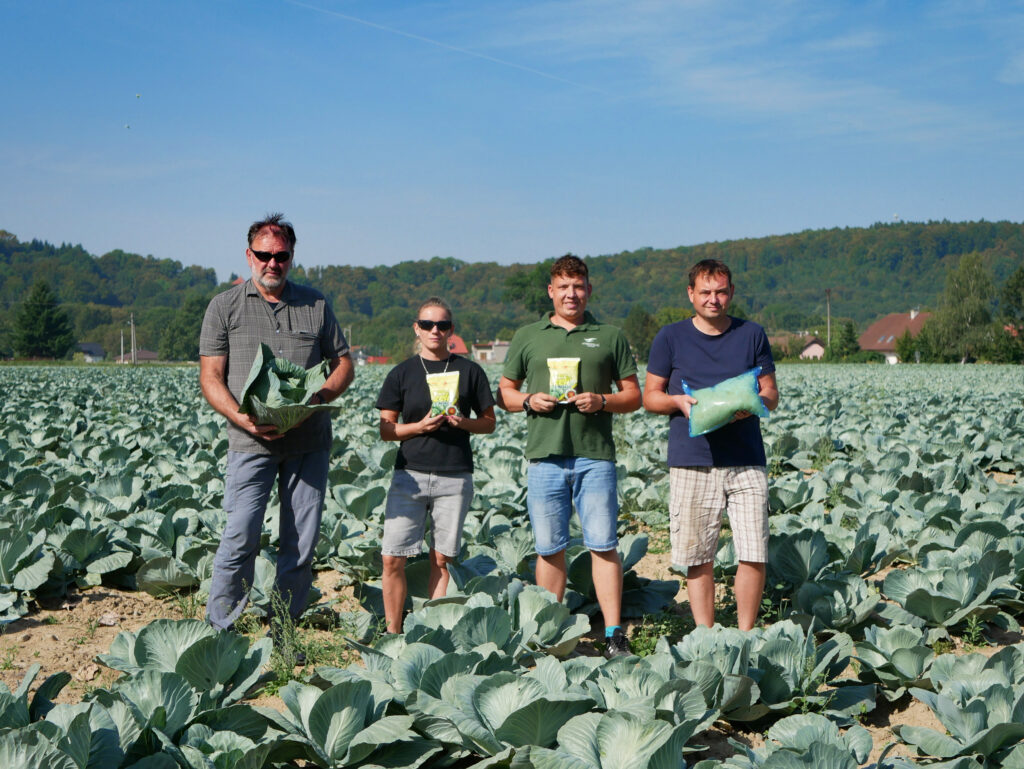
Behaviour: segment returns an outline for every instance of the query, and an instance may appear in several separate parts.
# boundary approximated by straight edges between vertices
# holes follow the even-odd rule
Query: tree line
[[[911,354],[922,359],[992,358],[1007,341],[996,333],[999,322],[1013,314],[1002,293],[1024,259],[1024,225],[1011,222],[944,222],[879,224],[864,228],[839,228],[666,249],[646,249],[586,258],[595,288],[593,309],[601,319],[622,326],[642,359],[660,325],[688,316],[687,273],[691,265],[704,258],[718,258],[731,266],[738,292],[733,311],[762,323],[769,331],[822,332],[825,325],[825,290],[831,289],[834,359],[852,359],[848,339],[881,315],[918,309],[936,312]],[[198,329],[208,298],[221,289],[212,269],[118,251],[94,257],[77,245],[22,241],[0,229],[0,299],[8,310],[0,324],[0,356],[15,354],[13,319],[37,281],[46,280],[67,316],[77,342],[97,342],[113,355],[133,312],[140,345],[170,360],[196,359]],[[551,307],[545,291],[549,263],[505,265],[436,257],[374,268],[337,265],[293,268],[289,279],[314,286],[327,296],[353,341],[373,354],[400,356],[409,353],[409,326],[418,303],[432,293],[447,298],[455,306],[457,331],[468,342],[510,338],[513,330]],[[962,263],[977,265],[966,271],[987,276],[988,283],[969,290],[989,292],[982,313],[957,314],[962,304],[949,296],[946,282]],[[966,324],[971,341],[963,347],[951,331]]]
[[[916,338],[906,333],[897,341],[896,352],[903,362],[966,362],[978,360],[999,363],[1024,363],[1024,264],[1018,267],[998,288],[992,270],[978,254],[967,254],[945,277],[943,294],[932,317],[925,324]]]

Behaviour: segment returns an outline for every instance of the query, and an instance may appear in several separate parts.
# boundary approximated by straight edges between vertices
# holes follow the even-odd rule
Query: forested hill
[[[594,288],[593,309],[600,318],[621,324],[635,304],[653,314],[664,307],[687,307],[687,272],[694,263],[705,258],[719,258],[733,269],[739,307],[772,330],[799,330],[824,325],[826,287],[831,289],[833,318],[851,318],[860,331],[881,314],[933,308],[943,291],[946,272],[965,254],[978,252],[992,269],[997,289],[1024,259],[1024,224],[980,222],[968,223],[941,222],[881,224],[870,227],[807,231],[789,235],[711,243],[673,249],[646,249],[587,259]],[[457,321],[468,339],[509,338],[512,329],[536,316],[521,303],[506,302],[507,281],[533,286],[545,305],[546,270],[532,265],[503,266],[437,258],[427,261],[407,262],[391,267],[366,268],[335,266],[309,269],[302,277],[331,297],[339,317],[353,326],[357,341],[378,342],[387,350],[392,328],[407,324],[418,302],[433,293],[450,299],[456,310]]]
[[[218,286],[215,270],[197,266],[184,266],[178,261],[134,254],[116,250],[98,257],[90,254],[79,245],[64,244],[57,246],[38,240],[21,242],[9,232],[0,229],[0,303],[5,310],[0,316],[0,356],[10,354],[10,326],[34,283],[42,279],[48,283],[71,318],[78,341],[100,343],[111,357],[118,353],[121,331],[130,340],[129,318],[134,312],[139,346],[155,351],[159,350],[160,338],[189,297],[207,298],[215,292]]]
[[[997,289],[1024,259],[1024,223],[983,222],[882,223],[871,227],[822,230],[669,249],[648,249],[587,258],[595,291],[592,307],[601,318],[621,324],[635,304],[653,313],[665,307],[686,307],[686,275],[690,265],[703,258],[720,258],[733,269],[739,307],[771,329],[797,330],[816,326],[825,313],[825,289],[831,289],[833,317],[853,319],[859,330],[883,313],[933,308],[943,290],[946,272],[966,253],[979,253],[992,272]],[[462,262],[448,257],[373,268],[338,266],[293,269],[292,278],[318,287],[330,298],[341,321],[352,329],[355,342],[397,353],[408,341],[407,327],[417,303],[435,293],[454,304],[459,330],[468,341],[508,337],[512,329],[537,316],[523,301],[508,300],[509,285],[544,302],[545,267]],[[115,251],[95,258],[78,246],[18,241],[14,235],[0,231],[0,296],[9,317],[34,281],[45,278],[71,313],[81,341],[98,341],[111,352],[129,311],[134,308],[143,346],[156,350],[175,313],[189,296],[212,294],[218,286],[212,269]]]

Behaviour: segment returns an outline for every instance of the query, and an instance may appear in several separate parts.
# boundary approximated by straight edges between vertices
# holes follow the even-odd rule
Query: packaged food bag
[[[429,413],[431,417],[439,415],[453,416],[457,414],[456,406],[458,399],[459,371],[427,374],[426,379],[431,398],[431,408]]]
[[[311,404],[307,401],[323,387],[329,373],[329,364],[326,360],[307,370],[284,358],[276,358],[268,345],[261,344],[254,360],[241,394],[239,412],[251,415],[256,423],[274,425],[279,433],[285,432],[298,424],[314,411],[327,411],[333,413],[340,411],[340,406],[329,404]]]
[[[550,378],[550,386],[549,393],[556,398],[559,402],[564,403],[576,395],[579,382],[579,370],[580,358],[548,358],[547,362]]]
[[[697,403],[692,405],[689,420],[689,436],[694,437],[714,431],[729,423],[737,411],[743,410],[761,418],[769,418],[769,412],[759,396],[758,376],[762,368],[758,366],[740,375],[726,380],[711,387],[692,390],[685,380],[681,381],[684,393],[696,399]]]

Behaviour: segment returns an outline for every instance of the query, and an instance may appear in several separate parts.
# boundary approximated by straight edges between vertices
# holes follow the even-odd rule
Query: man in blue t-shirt
[[[710,626],[714,624],[714,591],[713,566],[723,510],[728,512],[739,564],[735,580],[738,622],[741,631],[753,628],[764,587],[768,536],[766,462],[758,418],[745,411],[737,411],[732,422],[715,431],[691,439],[689,432],[690,407],[698,401],[682,392],[683,379],[694,390],[711,386],[760,366],[759,395],[769,411],[777,407],[779,396],[769,343],[761,325],[729,316],[726,312],[735,292],[729,268],[723,262],[707,259],[696,264],[689,273],[688,295],[696,313],[693,318],[662,327],[651,346],[642,405],[649,411],[670,416],[668,463],[670,471],[670,529],[673,567],[686,571],[689,601],[696,624]]]

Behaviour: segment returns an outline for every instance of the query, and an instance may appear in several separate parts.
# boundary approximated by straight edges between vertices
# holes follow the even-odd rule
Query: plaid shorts
[[[669,505],[672,565],[680,569],[713,562],[717,548],[723,512],[728,512],[737,558],[741,561],[765,563],[769,533],[767,509],[768,492],[766,469],[762,466],[739,466],[735,467],[670,467],[670,500]]]

